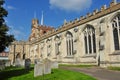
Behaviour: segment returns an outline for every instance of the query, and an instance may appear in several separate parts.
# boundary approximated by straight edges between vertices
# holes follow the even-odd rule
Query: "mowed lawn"
[[[34,69],[33,66],[30,70],[26,70],[23,68],[10,68],[0,72],[0,80],[97,80],[94,78],[89,76],[82,73],[72,71],[59,69],[52,69],[52,70],[51,74],[43,75],[44,76],[39,76],[34,78]]]

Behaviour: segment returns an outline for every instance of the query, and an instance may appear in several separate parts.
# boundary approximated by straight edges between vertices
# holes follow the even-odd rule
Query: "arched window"
[[[120,46],[119,42],[120,44],[119,40],[120,36],[119,38],[120,34],[120,14],[118,15],[112,19],[112,23],[113,33],[114,42],[114,46],[115,50],[120,50]]]
[[[16,56],[16,58],[20,58],[20,54],[19,52]]]
[[[72,33],[68,32],[67,32],[66,36],[66,40],[67,50],[67,56],[73,56],[73,49],[74,51],[73,47],[74,49],[73,44],[73,38]]]
[[[84,43],[85,47],[85,53],[88,54],[96,53],[96,44],[95,33],[95,29],[90,25],[89,25],[84,29],[83,33],[84,31],[84,41],[85,45]]]
[[[23,61],[25,58],[25,54],[23,54]]]

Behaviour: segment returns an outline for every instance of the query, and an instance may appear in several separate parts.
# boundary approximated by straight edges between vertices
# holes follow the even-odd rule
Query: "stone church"
[[[60,28],[55,29],[52,27],[47,26],[43,25],[39,25],[39,23],[38,19],[34,19],[32,20],[31,33],[28,41],[14,41],[9,47],[10,50],[9,55],[9,59],[11,60],[11,64],[15,62],[17,58],[21,58],[19,59],[23,60],[27,58],[30,58],[33,63],[35,59],[43,59],[47,58],[51,60],[52,61],[57,61],[60,63],[80,64],[88,64],[99,65],[103,67],[112,66],[120,66],[120,3],[118,3],[114,0],[110,3],[109,7],[106,7],[106,5],[103,5],[100,10],[97,9],[95,10],[91,13],[89,13],[85,16],[81,16],[81,17],[69,22],[65,21],[64,20],[64,24],[59,27]]]

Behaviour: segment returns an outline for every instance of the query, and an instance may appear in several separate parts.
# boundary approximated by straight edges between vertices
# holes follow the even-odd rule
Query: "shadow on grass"
[[[24,69],[20,69],[16,70],[18,69],[14,70],[4,71],[0,72],[0,80],[8,80],[8,78],[15,77],[15,76],[19,76],[27,74],[29,74],[29,71],[33,70],[33,67],[32,67],[28,70]]]

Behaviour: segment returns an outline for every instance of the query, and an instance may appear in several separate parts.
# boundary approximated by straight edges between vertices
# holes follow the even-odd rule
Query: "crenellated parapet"
[[[10,44],[12,45],[29,45],[31,43],[29,41],[25,41],[19,40],[20,41],[15,41]]]
[[[43,25],[39,25],[39,23],[38,19],[33,19],[32,22],[31,33],[29,39],[29,41],[32,41],[39,38],[40,37],[45,34],[47,34],[47,32],[48,32],[54,29],[54,28],[49,26]]]
[[[117,10],[120,9],[120,3],[118,3],[114,0],[110,3],[110,6],[108,7],[105,6],[107,5],[103,5],[100,9],[99,11],[99,9],[95,9],[92,13],[88,13],[84,16],[82,16],[79,18],[77,18],[72,21],[68,21],[64,20],[64,22],[62,26],[58,26],[60,27],[56,29],[51,28],[53,29],[49,28],[51,27],[46,28],[48,27],[43,27],[42,25],[42,28],[47,30],[48,29],[49,30],[47,34],[42,34],[41,36],[43,37],[39,38],[38,42],[39,41],[40,41],[49,37],[57,34],[61,32],[63,32],[67,30],[77,26],[80,25],[81,25],[90,21],[98,18],[104,16]],[[32,42],[32,43],[36,42],[36,40]]]
[[[106,9],[107,9],[106,5],[104,5],[101,7],[101,11],[105,10]]]
[[[112,7],[117,4],[117,1],[116,0],[112,0],[111,4],[110,2],[110,7]]]

